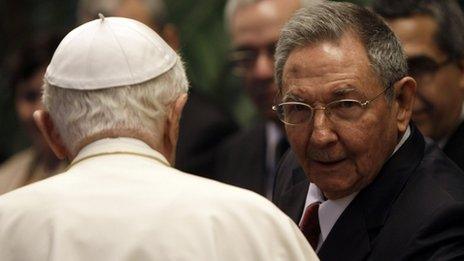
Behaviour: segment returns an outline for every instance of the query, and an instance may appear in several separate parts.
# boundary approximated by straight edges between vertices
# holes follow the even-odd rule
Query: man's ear
[[[179,129],[179,123],[182,112],[184,107],[187,100],[187,94],[181,94],[176,100],[173,105],[167,116],[165,127],[164,144],[164,150],[166,154],[168,160],[173,166],[175,159],[175,153],[177,144]]]
[[[393,87],[395,92],[394,101],[393,99],[394,106],[397,106],[397,111],[396,118],[398,130],[401,132],[405,132],[407,128],[411,118],[412,114],[412,110],[417,86],[416,82],[412,77],[406,76],[400,80],[395,83]]]
[[[38,110],[33,113],[34,120],[37,126],[45,140],[56,156],[60,159],[64,159],[70,155],[67,149],[64,145],[58,132],[48,112],[43,110]]]

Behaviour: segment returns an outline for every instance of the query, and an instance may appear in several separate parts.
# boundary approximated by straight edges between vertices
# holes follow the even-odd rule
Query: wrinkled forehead
[[[319,42],[309,43],[301,47],[297,47],[290,51],[287,61],[284,67],[283,76],[284,84],[290,80],[301,78],[319,78],[324,79],[331,75],[343,75],[348,74],[359,77],[371,76],[371,64],[364,46],[358,38],[348,33],[336,40],[323,40]]]
[[[338,41],[324,41],[297,48],[291,51],[284,68],[283,75],[283,85],[280,91],[281,98],[291,93],[296,93],[300,96],[306,96],[309,100],[324,97],[329,99],[343,97],[348,93],[356,95],[349,97],[360,99],[376,93],[382,88],[381,82],[377,74],[373,70],[365,48],[362,43],[353,37],[345,36]]]

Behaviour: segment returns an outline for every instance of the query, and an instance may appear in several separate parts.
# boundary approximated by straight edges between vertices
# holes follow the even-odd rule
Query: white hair
[[[45,81],[43,97],[44,106],[48,111],[65,145],[71,153],[75,153],[80,142],[91,136],[113,130],[128,130],[134,133],[142,133],[150,135],[155,141],[159,142],[163,134],[164,122],[173,102],[182,94],[188,91],[188,82],[183,64],[180,57],[175,66],[165,73],[153,79],[139,84],[106,89],[86,91],[67,89],[52,85]]]
[[[258,3],[259,2],[264,0],[228,0],[225,7],[225,20],[226,30],[230,30],[231,26],[231,22],[232,18],[238,9],[243,8],[243,7]],[[315,0],[299,0],[300,4],[301,9],[302,8],[306,7],[315,2]]]
[[[77,19],[79,23],[83,23],[98,18],[98,13],[102,13],[106,16],[114,16],[115,11],[121,4],[123,0],[79,0],[78,7]],[[165,4],[163,0],[138,0],[142,1],[153,20],[158,26],[163,27],[167,21],[168,16],[167,11]]]

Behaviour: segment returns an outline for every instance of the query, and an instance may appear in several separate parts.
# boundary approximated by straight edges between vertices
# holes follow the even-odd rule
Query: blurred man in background
[[[464,169],[464,109],[463,105],[464,97],[464,15],[457,2],[453,0],[442,1],[438,0],[374,0],[372,4],[374,11],[384,17],[403,45],[408,60],[409,74],[415,78],[418,84],[418,89],[414,105],[413,116],[413,121],[424,135],[433,139],[455,163]]]
[[[66,172],[49,179],[21,188],[0,198],[0,260],[112,260],[116,261],[173,260],[289,260],[298,261],[317,260],[316,256],[291,220],[265,199],[253,193],[179,171],[170,166],[174,163],[180,116],[187,98],[188,82],[181,58],[152,29],[137,21],[125,17],[102,17],[82,25],[72,31],[63,39],[46,71],[44,90],[44,110],[35,111],[34,117],[45,138],[58,157],[70,159],[71,163]]]
[[[12,57],[11,65],[12,67],[10,85],[12,89],[16,113],[17,117],[26,133],[32,146],[14,155],[0,166],[0,195],[20,187],[49,177],[55,174],[64,168],[65,163],[60,161],[53,153],[46,144],[39,132],[33,120],[33,111],[43,108],[41,99],[42,91],[43,77],[47,66],[60,40],[58,36],[50,35],[43,35],[29,42]]]
[[[238,127],[230,115],[212,102],[195,88],[191,88],[189,92],[189,99],[186,103],[180,123],[179,139],[175,166],[179,169],[187,172],[214,179],[216,178],[213,173],[213,163],[215,150],[222,141],[236,131]],[[180,51],[180,40],[176,28],[173,24],[169,23],[169,19],[165,4],[162,0],[80,0],[78,11],[78,19],[80,23],[95,19],[100,11],[106,16],[117,16],[131,18],[139,21],[147,25],[157,32],[174,50]]]
[[[260,118],[250,129],[242,131],[233,137],[222,147],[218,156],[216,172],[221,181],[252,190],[271,199],[272,195],[276,166],[282,155],[289,146],[281,125],[272,109],[277,91],[274,81],[274,50],[281,28],[296,10],[304,6],[307,1],[293,0],[229,0],[226,5],[225,13],[226,19],[226,25],[231,37],[233,50],[231,57],[235,67],[234,69],[243,79],[244,88],[258,111]]]

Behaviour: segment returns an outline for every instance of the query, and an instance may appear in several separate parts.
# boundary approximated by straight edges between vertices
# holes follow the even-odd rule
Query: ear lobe
[[[406,76],[400,80],[395,83],[393,87],[395,91],[394,104],[398,105],[397,106],[397,111],[396,118],[398,130],[402,132],[406,131],[410,121],[412,115],[412,111],[416,90],[417,85],[414,79],[408,76]]]
[[[34,120],[37,126],[45,140],[56,156],[60,159],[64,159],[70,155],[68,151],[64,145],[58,132],[53,122],[50,117],[49,113],[43,110],[38,110],[33,113]]]

